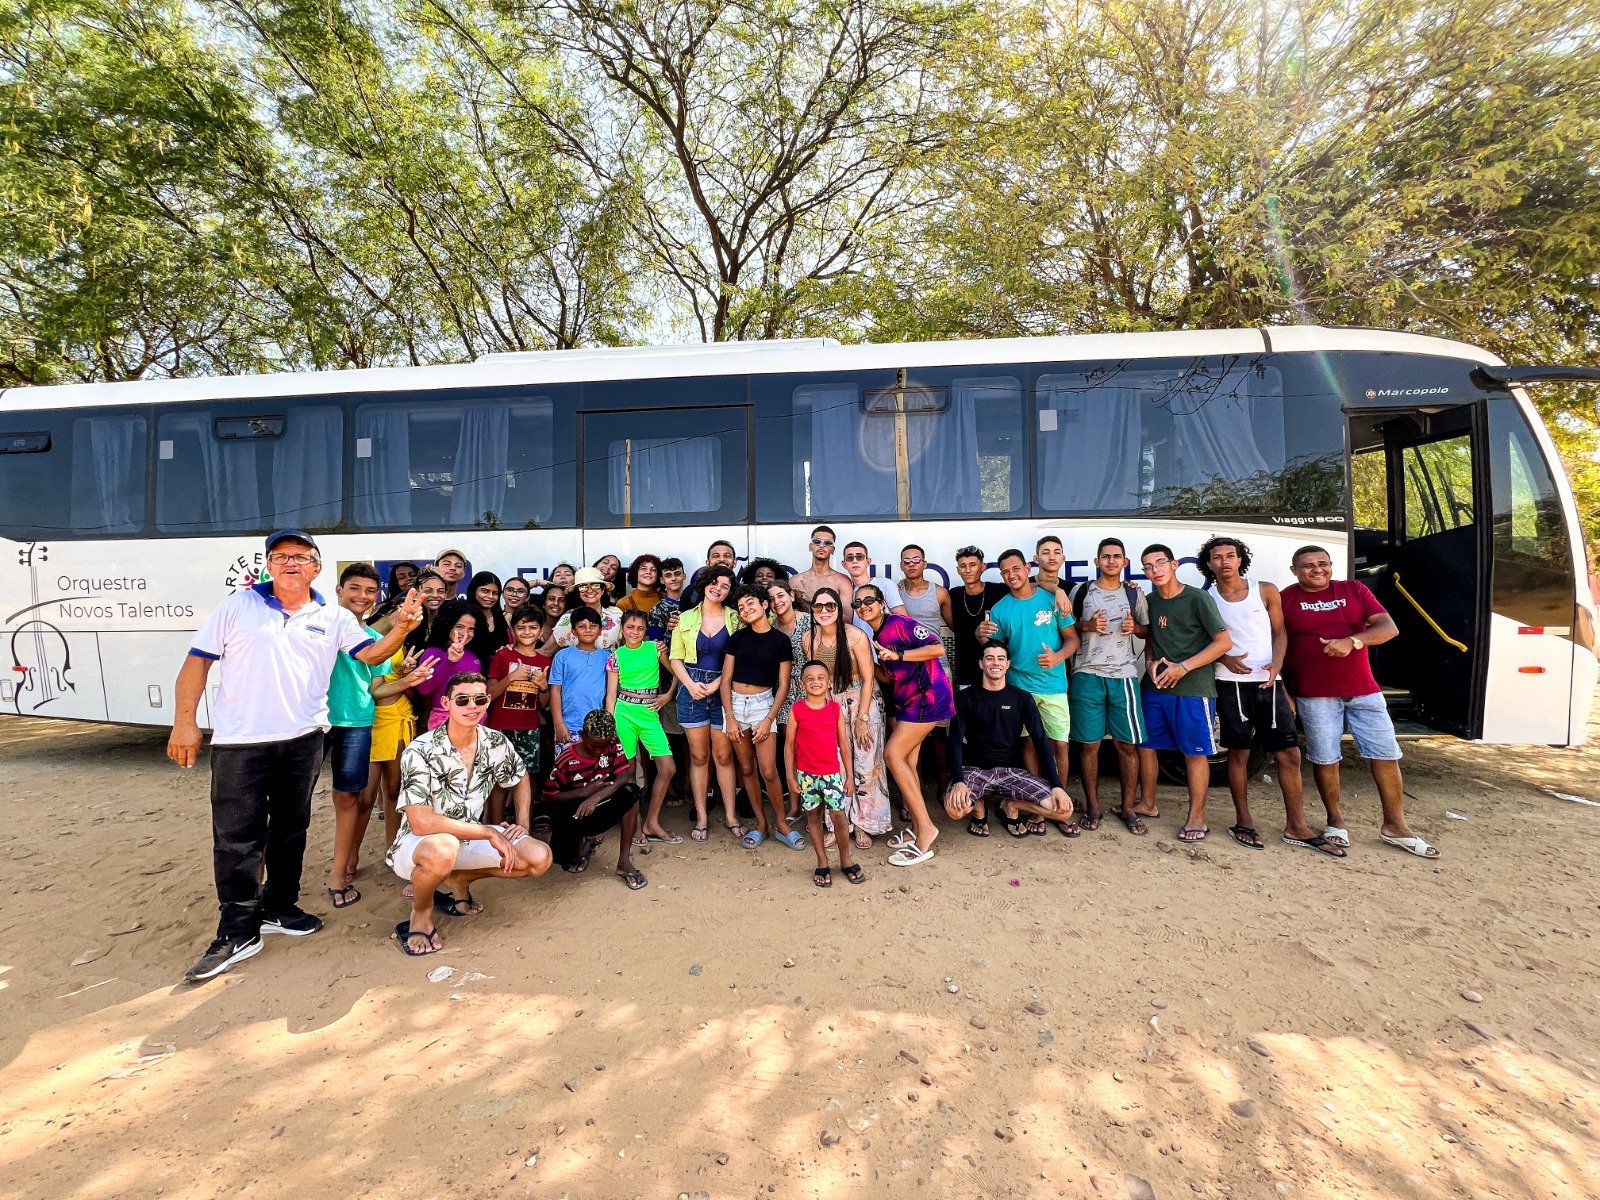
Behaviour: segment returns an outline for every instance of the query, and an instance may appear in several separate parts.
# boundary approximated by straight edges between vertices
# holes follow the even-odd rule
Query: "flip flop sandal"
[[[1178,840],[1187,844],[1197,844],[1205,840],[1209,833],[1209,827],[1190,827],[1184,826],[1177,835]]]
[[[732,823],[725,826],[729,831],[731,836],[736,840],[742,840],[747,834],[745,827],[737,823]]]
[[[1249,848],[1258,849],[1264,849],[1264,844],[1255,827],[1235,825],[1228,830],[1236,842]]]
[[[934,857],[934,851],[931,847],[925,850],[920,849],[914,844],[897,850],[888,860],[890,865],[898,867],[909,867],[919,865],[928,861]]]
[[[1028,819],[1026,825],[1028,834],[1032,836],[1045,836],[1047,832],[1046,826],[1044,821],[1040,819]]]
[[[563,868],[569,873],[582,873],[587,870],[595,852],[600,844],[601,838],[591,836],[585,839],[581,845],[579,858],[576,862]]]
[[[356,903],[362,898],[360,892],[351,884],[341,888],[326,888],[330,902],[335,909],[341,909],[346,908]]]
[[[1317,836],[1307,839],[1296,839],[1285,835],[1282,840],[1288,846],[1313,850],[1325,857],[1334,858],[1344,858],[1348,856],[1345,849],[1323,836]]]
[[[1073,838],[1079,837],[1082,831],[1077,821],[1075,819],[1062,822],[1055,822],[1056,827],[1063,836]],[[1041,834],[1046,831],[1040,829]]]
[[[897,850],[909,845],[915,845],[915,834],[912,829],[907,828],[890,835],[887,843],[891,849]]]
[[[1130,834],[1137,836],[1145,836],[1148,832],[1148,828],[1145,824],[1142,816],[1135,813],[1127,813],[1119,810],[1114,813],[1124,824]]]
[[[1424,858],[1437,859],[1440,855],[1439,851],[1420,837],[1414,835],[1406,838],[1393,837],[1380,833],[1381,840],[1388,844]]]
[[[418,931],[413,935],[410,929],[409,920],[398,923],[394,928],[400,951],[409,957],[419,957],[439,953],[442,949],[442,945],[437,944],[437,931],[428,932]],[[428,949],[420,950],[411,948],[409,939],[413,936],[422,937],[428,939]]]
[[[1336,845],[1343,847],[1349,847],[1349,835],[1347,829],[1335,826],[1328,826],[1323,831],[1321,836]]]
[[[849,883],[858,885],[864,883],[866,878],[863,870],[859,864],[852,863],[850,866],[843,868],[843,872]]]
[[[639,870],[634,869],[618,872],[616,876],[631,890],[640,890],[647,886],[647,879]]]
[[[696,841],[703,842],[707,841],[708,837],[708,828],[703,827],[694,827],[691,831],[691,839]]]
[[[657,835],[646,835],[646,841],[651,844],[681,845],[685,839],[678,835],[669,834],[665,836]]]
[[[1079,827],[1082,832],[1094,832],[1099,829],[1103,819],[1102,814],[1097,813],[1082,817],[1079,821]]]
[[[867,850],[873,848],[872,836],[858,828],[853,833],[853,844],[856,849],[861,850]]]
[[[1020,819],[1002,821],[1007,834],[1019,839],[1029,836],[1028,824],[1026,820]]]
[[[820,867],[813,870],[813,879],[814,885],[818,888],[828,888],[832,886],[831,869],[827,867]]]
[[[483,906],[472,897],[470,891],[463,897],[457,897],[447,891],[439,890],[434,893],[434,906],[449,916],[457,918],[481,914]]]
[[[971,817],[967,825],[967,832],[974,837],[986,838],[991,836],[987,817]]]

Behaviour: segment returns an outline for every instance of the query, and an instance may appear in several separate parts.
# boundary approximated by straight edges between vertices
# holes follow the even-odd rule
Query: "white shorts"
[[[503,865],[501,856],[487,838],[461,841],[454,865],[453,870],[469,870],[498,869]],[[423,840],[422,836],[407,832],[399,836],[395,844],[393,854],[393,869],[398,876],[409,881],[414,871],[413,855],[416,847]],[[512,841],[513,846],[529,835],[525,834]],[[502,824],[494,827],[503,831],[508,827]]]
[[[770,690],[751,694],[732,692],[733,717],[741,730],[750,730],[766,718],[772,711],[776,702],[774,693]]]

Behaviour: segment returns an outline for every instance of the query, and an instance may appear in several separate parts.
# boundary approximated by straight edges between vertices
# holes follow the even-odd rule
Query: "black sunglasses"
[[[860,609],[866,606],[876,604],[881,605],[883,602],[882,598],[877,596],[854,599],[851,604],[852,609]]]

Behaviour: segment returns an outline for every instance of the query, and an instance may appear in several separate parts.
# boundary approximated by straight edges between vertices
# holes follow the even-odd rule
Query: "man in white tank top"
[[[1233,650],[1214,664],[1221,742],[1228,752],[1228,781],[1236,812],[1236,824],[1229,832],[1242,845],[1261,849],[1264,843],[1255,828],[1248,804],[1249,760],[1255,747],[1274,754],[1286,815],[1284,842],[1343,858],[1343,849],[1327,837],[1314,835],[1305,822],[1301,760],[1293,712],[1286,688],[1280,678],[1288,643],[1278,589],[1272,583],[1254,582],[1246,577],[1251,558],[1249,548],[1237,538],[1220,536],[1209,539],[1197,554],[1199,570],[1214,587],[1213,595],[1232,641]]]

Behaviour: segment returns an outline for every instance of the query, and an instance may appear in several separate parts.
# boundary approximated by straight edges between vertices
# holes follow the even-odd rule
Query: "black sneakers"
[[[191,982],[199,982],[207,980],[226,971],[234,965],[259,953],[263,945],[260,934],[246,936],[220,937],[213,941],[208,950],[186,973],[186,979]]]
[[[301,937],[311,935],[323,929],[323,920],[296,907],[280,913],[262,915],[261,934],[279,934],[294,937]]]

